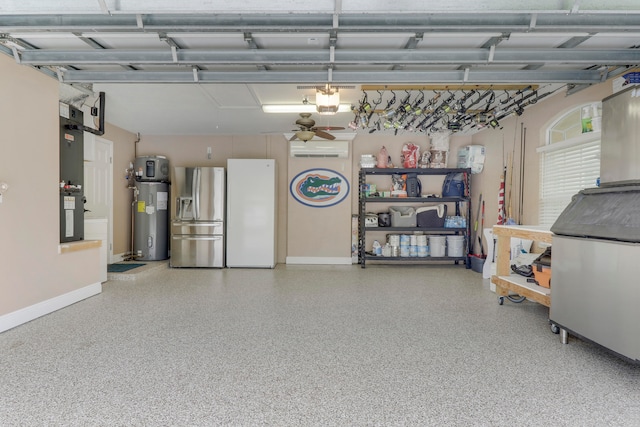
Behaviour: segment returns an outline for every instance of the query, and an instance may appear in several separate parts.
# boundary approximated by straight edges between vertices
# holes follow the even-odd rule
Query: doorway
[[[91,134],[85,133],[84,193],[86,198],[85,209],[85,219],[96,218],[107,218],[107,263],[113,263],[113,142],[109,140]]]

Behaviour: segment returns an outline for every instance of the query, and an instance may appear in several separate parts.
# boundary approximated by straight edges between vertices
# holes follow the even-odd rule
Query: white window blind
[[[540,175],[539,225],[551,226],[570,201],[573,195],[584,188],[595,187],[597,179],[600,175],[600,140],[599,135],[593,135],[593,138],[580,138],[580,142],[572,145],[569,140],[561,143],[548,145],[541,150]]]

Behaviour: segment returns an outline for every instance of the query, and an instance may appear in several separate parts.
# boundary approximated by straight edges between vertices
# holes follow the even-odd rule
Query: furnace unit
[[[83,137],[83,112],[73,107],[60,103],[60,137],[59,160],[60,178],[59,182],[60,188],[60,243],[84,240],[84,196],[83,183],[84,173],[83,164],[84,160]]]

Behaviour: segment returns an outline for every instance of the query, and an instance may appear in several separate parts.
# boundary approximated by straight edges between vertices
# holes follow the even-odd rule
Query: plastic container
[[[446,252],[446,236],[430,236],[429,239],[430,257],[444,257]]]
[[[418,246],[416,245],[410,245],[409,248],[409,256],[412,257],[418,257]]]
[[[411,246],[410,242],[411,236],[409,235],[400,235],[400,256],[403,257],[409,257],[411,256],[410,251]]]
[[[428,257],[429,255],[429,246],[425,246],[418,246],[417,248],[418,252],[417,256],[420,257]]]
[[[417,223],[417,227],[429,228],[430,227],[443,227],[447,210],[447,206],[444,204],[440,204],[436,206],[424,207],[418,208],[416,211]]]
[[[428,241],[426,235],[416,235],[416,241],[417,257],[427,257],[429,253]]]
[[[401,245],[400,248],[400,257],[410,257],[410,245]]]
[[[396,234],[389,234],[388,236],[387,234],[387,239],[388,243],[392,246],[398,247],[400,244],[400,235]]]
[[[391,227],[416,227],[416,213],[415,208],[406,206],[393,206],[389,208],[391,216]]]
[[[446,236],[447,243],[447,256],[452,257],[462,257],[464,250],[465,236],[450,235],[452,236]]]
[[[471,269],[475,272],[482,273],[483,271],[484,264],[486,260],[486,258],[484,258],[478,255],[470,255],[471,267]]]

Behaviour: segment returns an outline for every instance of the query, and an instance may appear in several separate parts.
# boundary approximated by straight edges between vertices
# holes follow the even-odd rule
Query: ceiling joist
[[[0,28],[14,32],[68,32],[85,31],[90,32],[155,31],[202,32],[206,31],[229,32],[271,32],[298,31],[303,27],[306,31],[377,32],[467,32],[471,31],[503,33],[522,32],[605,32],[640,31],[639,14],[626,11],[597,11],[569,14],[564,9],[542,13],[519,12],[469,13],[429,13],[425,12],[409,13],[354,13],[342,12],[336,21],[334,12],[320,13],[295,12],[257,13],[150,13],[144,14],[126,13],[94,14],[72,13],[67,15],[53,14],[17,14],[0,16]]]
[[[409,65],[455,65],[459,64],[482,65],[487,63],[500,64],[529,64],[534,63],[557,64],[582,64],[586,67],[595,64],[621,65],[626,64],[640,64],[640,49],[595,50],[563,49],[496,49],[494,44],[491,49],[401,49],[397,50],[385,49],[376,50],[366,49],[334,49],[330,58],[324,50],[314,49],[270,49],[221,50],[181,49],[177,51],[178,62],[190,64],[249,64],[276,65],[280,64],[313,65],[394,65],[398,63]],[[174,63],[170,49],[160,50],[98,49],[94,50],[22,50],[21,63],[30,65],[43,66],[69,63],[89,65],[128,64],[170,64]]]
[[[600,83],[603,75],[599,70],[563,71],[524,70],[517,73],[507,71],[470,70],[466,84],[522,84],[522,82],[588,84]],[[445,71],[346,71],[332,70],[332,82],[338,84],[379,84],[384,81],[393,84],[462,84],[466,72],[457,70]],[[62,81],[69,83],[188,83],[193,81],[191,70],[186,71],[98,71],[64,70]],[[327,71],[200,71],[200,82],[219,83],[237,83],[256,84],[265,83],[316,84],[327,80]]]

